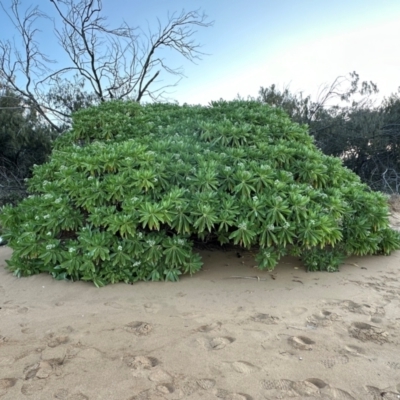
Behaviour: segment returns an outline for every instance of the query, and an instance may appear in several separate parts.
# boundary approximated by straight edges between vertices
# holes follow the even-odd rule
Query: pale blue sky
[[[133,26],[154,26],[157,18],[165,22],[168,12],[201,8],[215,23],[213,27],[199,29],[195,37],[203,46],[203,51],[210,54],[194,66],[175,54],[168,54],[168,63],[173,66],[183,66],[186,76],[169,96],[181,103],[206,103],[220,98],[232,99],[238,94],[244,97],[257,95],[260,86],[268,86],[274,83],[282,88],[288,84],[293,91],[302,90],[307,94],[315,94],[321,84],[330,83],[339,75],[345,75],[354,70],[364,79],[376,82],[381,90],[381,96],[396,92],[400,84],[400,0],[392,0],[191,0],[103,0],[105,13],[109,18],[110,25],[117,24],[123,19]],[[56,59],[62,57],[47,34],[39,37],[47,53]],[[7,38],[11,32],[0,10],[1,39]],[[47,0],[36,1],[22,0],[23,5],[38,4],[51,12],[51,6]],[[164,75],[164,83],[170,82],[170,76]],[[10,0],[2,0],[6,6]]]

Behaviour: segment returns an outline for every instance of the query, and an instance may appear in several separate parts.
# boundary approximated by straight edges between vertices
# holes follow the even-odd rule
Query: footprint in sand
[[[38,392],[43,390],[45,386],[45,382],[41,381],[34,381],[31,383],[26,383],[22,385],[21,389],[21,393],[26,396],[28,396],[36,394]]]
[[[69,342],[69,337],[67,336],[59,336],[55,337],[53,333],[48,336],[48,340],[47,345],[52,348],[65,344]]]
[[[1,308],[3,314],[6,315],[14,314],[16,312],[20,314],[25,314],[30,310],[26,307],[21,307],[18,305],[6,305]],[[6,302],[3,304],[7,304],[11,302]]]
[[[301,315],[307,312],[308,310],[307,308],[303,307],[294,307],[284,312],[285,315],[290,317],[297,316]]]
[[[350,300],[346,300],[341,303],[341,307],[345,309],[350,312],[360,314],[373,316],[374,315],[381,315],[381,316],[385,315],[385,311],[383,307],[375,306],[367,304],[359,304],[354,302]]]
[[[330,399],[351,400],[355,400],[355,398],[348,393],[340,389],[330,387],[329,385],[322,380],[317,378],[310,378],[303,381],[293,381],[284,379],[280,380],[265,380],[261,382],[262,387],[266,390],[268,396],[273,396],[273,398],[287,398],[306,397]]]
[[[24,376],[25,380],[30,380],[35,378],[44,379],[48,378],[53,372],[53,366],[55,366],[52,360],[46,361],[41,361],[32,365],[28,365],[24,370]]]
[[[25,380],[29,380],[35,378],[37,373],[39,369],[39,363],[34,363],[36,364],[29,365],[25,367],[23,372],[24,374],[24,378]]]
[[[253,400],[253,397],[243,393],[235,393],[231,392],[221,389],[217,389],[214,393],[217,398],[220,398],[224,400]]]
[[[73,394],[66,399],[68,400],[89,400],[89,397],[81,393],[76,393],[74,394]]]
[[[314,341],[309,338],[305,336],[292,336],[288,338],[288,340],[289,344],[293,347],[300,350],[312,350],[312,345],[316,344],[315,343]]]
[[[193,312],[186,312],[179,315],[177,316],[183,319],[193,319],[203,317],[204,315],[199,313]]]
[[[123,307],[122,305],[116,302],[107,302],[103,304],[108,307],[110,307],[116,309],[122,309]]]
[[[243,374],[249,374],[259,369],[259,368],[252,364],[248,362],[244,361],[236,361],[238,362],[234,362],[231,364],[233,369],[237,372]]]
[[[343,390],[337,388],[331,387],[327,387],[321,390],[321,394],[329,399],[348,400],[357,400],[356,398],[351,395],[351,394]]]
[[[383,322],[382,318],[378,317],[371,317],[371,319],[370,319],[372,323],[379,324]]]
[[[271,314],[258,313],[251,317],[251,318],[254,322],[258,322],[263,323],[268,325],[277,324],[280,319],[278,317],[270,315]]]
[[[177,398],[185,398],[200,390],[201,388],[195,380],[183,375],[178,375],[173,377],[168,373],[161,369],[159,369],[150,374],[151,375],[147,378],[153,382],[160,382],[156,387],[157,391],[163,394],[167,394],[174,393]]]
[[[64,400],[89,400],[89,397],[81,393],[82,392],[72,394],[70,395],[68,390],[66,389],[61,389],[54,393],[54,397],[55,399]]]
[[[13,378],[7,378],[3,379],[0,379],[0,397],[6,394],[9,388],[10,388],[16,385],[17,379]]]
[[[261,382],[261,387],[267,391],[265,398],[289,398],[298,397],[301,395],[295,391],[294,386],[296,385],[299,391],[299,383],[290,380],[282,379],[277,380],[265,380]],[[302,385],[305,386],[310,386],[309,392],[312,394],[319,394],[319,388],[311,383],[307,384]],[[300,391],[304,392],[304,386]]]
[[[196,381],[198,382],[197,383],[200,388],[204,390],[209,390],[213,388],[215,386],[216,382],[215,380],[211,379],[200,379]]]
[[[0,367],[2,367],[14,364],[14,362],[18,359],[16,359],[12,357],[0,357]]]
[[[311,315],[313,316],[307,318],[307,325],[313,328],[320,327],[327,327],[332,325],[334,321],[337,321],[341,319],[341,317],[339,314],[325,310],[321,310],[319,313],[315,314]]]
[[[129,400],[162,400],[166,398],[160,395],[160,393],[154,390],[150,389],[143,391],[134,396],[129,398]]]
[[[395,387],[391,387],[386,389],[380,389],[376,387],[372,386],[366,386],[366,390],[369,395],[369,399],[374,400],[398,400],[400,397],[400,384]]]
[[[388,362],[387,365],[392,369],[396,370],[400,370],[400,362]]]
[[[136,370],[149,370],[159,365],[159,363],[158,359],[153,357],[139,356],[125,355],[123,358],[123,362],[129,367]]]
[[[207,325],[203,325],[196,329],[195,331],[199,332],[203,332],[207,333],[220,328],[223,325],[219,322],[215,322]]]
[[[153,331],[153,326],[147,322],[135,321],[125,325],[125,330],[138,336],[146,336],[151,333],[152,329]]]
[[[216,337],[210,340],[209,342],[209,346],[211,350],[219,350],[223,349],[235,341],[235,338],[226,336],[227,337]]]
[[[349,332],[351,336],[361,341],[370,341],[375,342],[381,344],[389,342],[389,333],[378,327],[366,323],[360,322],[353,322],[349,328]]]
[[[334,356],[326,358],[320,361],[321,365],[322,364],[327,368],[331,368],[338,364],[341,365],[347,364],[349,362],[349,358],[345,355],[341,355],[343,356]]]
[[[357,346],[352,345],[348,345],[343,349],[349,354],[355,356],[364,356],[365,352],[362,348]]]
[[[144,308],[147,313],[154,314],[158,313],[161,309],[162,308],[161,304],[153,303],[146,303],[145,305],[144,303]]]
[[[195,379],[182,375],[178,375],[174,380],[174,386],[176,393],[182,394],[184,397],[182,398],[187,398],[187,396],[190,396],[200,390],[200,388]]]
[[[165,384],[157,385],[156,387],[157,391],[163,394],[170,394],[175,392],[175,388],[174,385],[166,383]]]
[[[162,369],[159,368],[157,369],[149,375],[148,379],[153,382],[164,382],[170,383],[173,381],[173,377],[167,372]]]

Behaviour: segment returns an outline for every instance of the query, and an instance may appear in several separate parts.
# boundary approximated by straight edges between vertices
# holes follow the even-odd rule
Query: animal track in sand
[[[263,313],[258,313],[251,317],[252,320],[256,322],[260,322],[268,325],[275,324],[277,324],[280,319],[278,317]]]
[[[389,333],[385,331],[380,328],[366,323],[360,322],[353,322],[349,328],[349,332],[351,336],[359,340],[363,341],[370,341],[375,342],[381,344],[389,342]]]
[[[223,349],[228,345],[234,342],[236,339],[232,337],[215,337],[209,341],[209,345],[212,350],[219,350]]]
[[[153,357],[139,356],[125,355],[123,358],[124,363],[129,367],[138,370],[144,370],[144,369],[148,370],[153,368],[158,365],[159,365],[159,360]]]
[[[138,336],[145,336],[149,334],[150,334],[153,329],[152,325],[146,322],[136,321],[135,321],[125,325],[125,330],[129,332],[133,333]]]
[[[290,344],[295,348],[301,350],[312,350],[312,345],[316,344],[315,343],[315,342],[307,337],[303,336],[292,336],[288,338],[289,345]]]
[[[337,356],[329,357],[320,361],[326,368],[331,368],[338,364],[339,364],[343,365],[348,363],[349,362],[349,358],[345,355],[341,355],[343,356]]]

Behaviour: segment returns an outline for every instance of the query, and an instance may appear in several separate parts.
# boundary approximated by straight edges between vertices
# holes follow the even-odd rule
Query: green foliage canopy
[[[400,235],[389,228],[387,200],[383,194],[373,192],[336,158],[325,155],[316,148],[306,126],[293,123],[283,111],[254,101],[213,102],[209,107],[162,104],[140,105],[136,103],[115,101],[74,113],[72,130],[57,140],[50,161],[35,168],[33,177],[29,182],[30,196],[16,207],[6,206],[0,218],[7,231],[4,236],[14,250],[12,258],[8,262],[9,269],[20,277],[47,271],[57,279],[89,280],[99,286],[120,281],[133,282],[140,280],[177,280],[180,274],[197,272],[203,266],[199,255],[193,251],[193,240],[213,241],[258,249],[257,261],[259,269],[274,268],[282,256],[288,253],[300,256],[309,270],[336,270],[345,255],[387,254],[400,247]]]

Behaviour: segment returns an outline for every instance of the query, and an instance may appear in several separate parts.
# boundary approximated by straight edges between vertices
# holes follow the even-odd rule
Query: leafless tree
[[[0,80],[34,106],[42,117],[56,129],[59,125],[58,119],[66,123],[73,111],[86,101],[90,103],[102,102],[112,99],[129,99],[139,102],[146,97],[152,100],[164,99],[166,88],[177,84],[183,75],[182,69],[170,67],[160,55],[163,49],[168,49],[179,53],[189,61],[195,62],[205,54],[200,51],[200,45],[192,39],[198,27],[208,27],[213,24],[206,15],[198,10],[170,14],[165,25],[158,19],[158,27],[155,32],[131,27],[127,22],[113,29],[108,26],[106,18],[102,15],[103,5],[101,0],[50,0],[54,7],[55,15],[51,17],[40,10],[38,6],[28,8],[25,12],[21,12],[21,0],[11,0],[11,6],[8,10],[0,0],[0,5],[13,23],[22,41],[22,47],[8,40],[0,40]],[[36,38],[39,31],[35,27],[39,19],[52,19],[54,23],[54,33],[70,62],[66,65],[55,69],[55,62],[43,53]],[[163,71],[177,76],[177,81],[171,85],[159,86],[157,80]],[[68,91],[67,100],[61,95]]]

